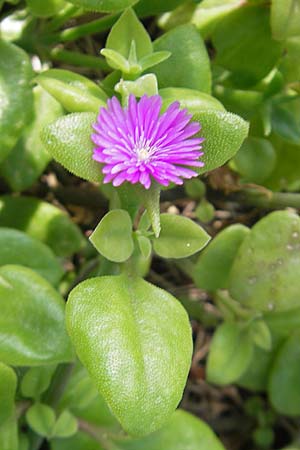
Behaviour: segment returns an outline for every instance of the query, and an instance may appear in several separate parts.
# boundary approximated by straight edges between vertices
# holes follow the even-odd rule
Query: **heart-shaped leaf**
[[[42,276],[52,284],[55,285],[59,282],[63,274],[63,270],[57,259],[51,250],[46,245],[22,232],[14,229],[0,227],[0,266],[11,264],[23,265],[34,270]]]
[[[92,125],[96,120],[95,114],[91,113],[73,113],[59,119],[52,124],[45,127],[41,134],[42,140],[46,148],[53,157],[56,160],[72,173],[80,177],[90,181],[99,182],[103,178],[99,163],[92,159],[94,145],[91,140],[92,129]]]
[[[89,239],[97,250],[108,259],[114,262],[124,262],[130,257],[134,249],[134,245],[132,237],[132,221],[127,211],[121,209],[117,209],[111,211],[104,216],[92,234]]]
[[[41,241],[48,245],[54,252],[57,256],[68,256],[80,250],[84,244],[84,240],[80,230],[70,219],[67,215],[63,213],[60,209],[48,203],[32,197],[24,197],[0,196],[0,227],[9,227],[18,229],[27,233],[28,235]]]
[[[5,158],[16,143],[22,131],[23,127],[30,118],[32,113],[32,90],[29,84],[33,74],[29,57],[24,51],[12,44],[0,39],[0,76],[1,80],[0,91],[1,104],[0,127],[0,161]]]
[[[153,241],[153,246],[156,253],[162,257],[167,258],[182,258],[190,256],[203,248],[207,244],[210,239],[210,237],[202,227],[186,217],[172,214],[161,214],[160,218],[161,224],[161,229],[159,237],[155,238]]]
[[[88,370],[91,376],[113,412],[129,435],[147,435],[162,426],[172,413],[180,401],[188,372],[190,363],[192,349],[191,332],[187,314],[178,301],[168,293],[138,278],[128,278],[123,275],[113,277],[109,276],[85,280],[71,292],[67,305],[67,328],[79,357]]]
[[[65,330],[64,319],[64,300],[50,284],[36,273],[25,267],[13,265],[0,266],[0,308],[2,312],[0,318],[0,359],[7,364],[19,366],[26,366],[48,364],[56,362],[63,362],[72,360],[73,354],[70,342]]]
[[[286,211],[278,211],[267,215],[256,224],[242,243],[239,249],[230,273],[229,288],[232,297],[247,306],[259,311],[286,311],[300,306],[298,283],[300,275],[300,219],[296,214]]]

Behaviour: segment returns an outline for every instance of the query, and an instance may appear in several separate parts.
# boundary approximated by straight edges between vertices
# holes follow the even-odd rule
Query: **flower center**
[[[138,161],[143,162],[143,161],[147,161],[152,154],[154,149],[153,148],[149,143],[150,142],[144,139],[139,139],[141,140],[135,144],[134,150],[137,156]]]

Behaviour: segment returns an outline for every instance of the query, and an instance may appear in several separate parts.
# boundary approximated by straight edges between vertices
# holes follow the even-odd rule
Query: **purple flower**
[[[93,159],[103,164],[102,171],[105,176],[103,183],[112,182],[114,186],[118,186],[127,181],[133,184],[140,183],[148,190],[151,185],[152,179],[162,185],[167,186],[171,183],[182,184],[182,178],[190,178],[198,175],[195,171],[183,166],[201,167],[205,164],[198,159],[203,155],[201,144],[204,138],[192,138],[201,128],[198,122],[190,122],[192,115],[188,114],[186,110],[180,110],[179,102],[172,103],[164,113],[160,115],[162,101],[159,95],[149,97],[145,95],[137,102],[134,96],[130,94],[128,107],[123,109],[116,97],[108,100],[107,108],[101,107],[97,120],[93,127],[95,131],[91,137],[95,145]]]

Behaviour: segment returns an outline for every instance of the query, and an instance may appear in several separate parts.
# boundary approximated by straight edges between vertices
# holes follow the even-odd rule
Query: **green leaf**
[[[40,0],[26,0],[30,11],[34,16],[41,17],[50,17],[57,14],[65,7],[67,3],[63,0],[48,0],[42,3],[41,2]]]
[[[50,247],[57,256],[68,256],[80,250],[84,244],[84,240],[80,230],[70,219],[69,217],[58,208],[46,202],[30,197],[22,197],[0,196],[0,227],[10,227],[18,229],[25,232],[30,236],[41,241]]]
[[[0,266],[11,264],[15,264],[25,266],[30,268],[38,273],[53,285],[57,285],[63,274],[63,270],[57,259],[51,250],[47,246],[35,239],[20,231],[13,229],[0,227]]]
[[[247,389],[251,391],[265,391],[267,387],[268,378],[270,370],[278,345],[274,349],[274,338],[273,341],[273,351],[266,351],[254,345],[254,351],[250,362],[245,373],[236,381],[238,385]]]
[[[28,366],[70,361],[73,356],[71,345],[65,330],[64,319],[64,300],[50,284],[30,269],[15,265],[0,266],[0,308],[2,312],[0,319],[0,359],[5,363],[18,366]]]
[[[92,234],[89,239],[97,250],[106,258],[114,262],[124,262],[130,257],[134,249],[134,245],[132,237],[132,222],[130,216],[127,211],[120,209],[116,209],[107,213],[101,220]]]
[[[179,4],[184,2],[184,0],[164,0],[163,2],[160,0],[140,0],[134,8],[136,12],[139,17],[143,17],[151,15],[156,15],[166,11],[170,11],[177,7]]]
[[[250,363],[253,351],[253,344],[246,331],[241,330],[238,324],[226,322],[219,326],[213,337],[210,348],[207,365],[207,377],[208,381],[220,385],[224,385],[232,383],[239,379],[246,370]]]
[[[263,349],[263,350],[270,351],[272,347],[272,338],[270,330],[267,324],[264,320],[256,320],[251,323],[250,328],[250,336],[251,334],[253,340],[257,346]]]
[[[17,419],[13,416],[15,415],[11,415],[1,426],[0,424],[0,446],[1,450],[15,450],[19,449],[18,436],[18,426]]]
[[[265,5],[250,5],[247,7],[240,8],[234,11],[220,22],[213,33],[212,40],[217,52],[215,62],[233,73],[234,79],[237,86],[246,87],[253,85],[266,76],[276,64],[281,54],[282,48],[281,44],[272,39],[271,31],[269,21],[269,12]]]
[[[271,331],[272,335],[276,335],[280,338],[287,338],[295,331],[299,330],[300,326],[300,308],[295,308],[282,312],[273,312],[264,314],[264,320]]]
[[[133,41],[135,42],[136,50],[136,55],[138,60],[153,52],[151,38],[141,22],[140,22],[135,13],[132,9],[127,9],[113,26],[108,36],[106,43],[106,49],[111,49],[121,54],[127,60],[130,55],[130,51]]]
[[[204,155],[201,159],[206,165],[198,171],[202,173],[209,171],[221,166],[235,155],[248,133],[248,123],[238,116],[231,113],[214,110],[204,110],[194,114],[193,119],[199,121],[202,127],[201,134],[205,139],[203,146]]]
[[[96,117],[94,113],[74,113],[60,118],[52,124],[44,128],[41,135],[42,140],[46,148],[53,157],[68,170],[75,175],[87,180],[97,182],[101,181],[103,177],[99,163],[92,159],[94,145],[91,140],[92,128],[92,124],[96,122]]]
[[[197,28],[201,33],[204,38],[211,34],[215,27],[220,21],[225,19],[229,15],[236,9],[240,8],[242,5],[240,0],[202,0],[196,9],[192,17],[191,21]]]
[[[225,450],[221,443],[207,424],[194,416],[183,410],[177,410],[164,427],[147,437],[137,440],[117,441],[123,450],[197,450]]]
[[[13,415],[14,411],[15,396],[17,385],[17,378],[16,374],[13,369],[0,362],[0,429],[7,419]]]
[[[300,275],[300,256],[299,252],[300,240],[300,219],[297,215],[288,211],[277,211],[268,215],[255,224],[251,231],[242,243],[239,249],[230,274],[229,289],[232,297],[248,307],[260,311],[285,311],[300,306],[298,283]]]
[[[214,89],[214,94],[220,102],[224,105],[227,110],[231,112],[239,115],[243,117],[244,119],[249,120],[253,115],[257,114],[258,109],[262,104],[264,100],[264,96],[262,92],[260,92],[253,90],[247,90],[235,89],[218,85]]]
[[[26,415],[26,419],[29,425],[38,435],[49,438],[51,437],[53,428],[56,420],[54,410],[49,406],[45,404],[40,403],[36,403],[27,410]]]
[[[242,177],[242,181],[246,183],[253,183],[260,184],[270,176],[276,164],[276,153],[273,146],[269,140],[252,137],[248,137],[244,142],[233,160],[233,167],[239,172]]]
[[[101,106],[106,106],[107,97],[103,90],[95,83],[83,76],[67,70],[57,69],[50,69],[37,76],[35,80],[65,108],[69,112],[93,112],[98,113]]]
[[[73,435],[77,432],[78,427],[78,423],[75,417],[67,410],[64,410],[58,418],[55,424],[52,432],[52,436],[55,437],[67,438]]]
[[[300,373],[300,339],[299,334],[296,333],[290,337],[281,348],[275,358],[269,378],[268,391],[271,402],[277,411],[285,415],[298,416],[300,413],[300,387],[299,383]]]
[[[94,439],[89,435],[83,432],[79,432],[70,438],[56,439],[51,440],[51,450],[71,450],[69,449],[76,450],[106,450],[100,445],[99,441]]]
[[[189,88],[194,89],[210,94],[211,88],[211,75],[209,58],[206,49],[205,45],[201,37],[193,25],[182,25],[164,34],[154,42],[154,51],[167,51],[171,52],[171,56],[167,60],[150,70],[158,77],[158,84],[160,88],[166,88],[170,86],[175,87]]]
[[[130,6],[134,5],[139,0],[68,0],[68,2],[72,3],[89,11],[104,12],[116,12],[121,11]]]
[[[151,255],[152,249],[151,240],[144,236],[138,236],[137,239],[140,251],[142,255],[145,259],[148,259]]]
[[[274,38],[280,40],[284,40],[289,37],[296,36],[300,35],[300,0],[272,0],[271,5],[271,23],[272,33]]]
[[[154,74],[147,74],[140,77],[134,81],[130,81],[121,79],[115,87],[115,91],[120,93],[122,98],[128,98],[129,95],[132,94],[136,97],[141,97],[145,94],[149,96],[156,95],[158,94],[157,80]]]
[[[86,280],[71,291],[67,305],[67,328],[80,359],[86,367],[101,393],[125,430],[130,434],[140,436],[154,431],[166,421],[180,401],[189,369],[192,349],[191,332],[187,314],[178,301],[168,293],[138,278],[129,279],[123,275],[114,277],[110,276]]]
[[[272,103],[271,121],[272,125],[272,131],[291,144],[300,145],[300,117],[299,119],[300,111],[300,96],[295,97],[291,97],[280,100]]]
[[[187,108],[191,113],[195,113],[199,111],[206,110],[216,110],[225,111],[225,109],[221,103],[215,98],[203,92],[198,91],[193,89],[183,88],[165,88],[159,90],[159,94],[163,100],[163,110],[166,110],[169,105],[175,101],[179,101],[181,108]]]
[[[282,73],[286,82],[288,83],[295,82],[299,82],[300,78],[300,37],[296,37],[288,39],[285,43],[285,53],[282,58],[280,66],[280,70]]]
[[[170,57],[171,53],[168,51],[159,51],[147,55],[142,58],[139,62],[143,71],[160,63],[164,61]]]
[[[0,125],[0,162],[6,157],[15,145],[23,129],[24,125],[28,122],[31,117],[32,111],[32,94],[30,84],[33,74],[29,57],[24,51],[12,44],[0,39],[0,76],[1,80],[0,93],[1,104]]]
[[[51,157],[42,144],[40,137],[40,133],[43,127],[63,114],[62,107],[53,98],[40,88],[36,87],[33,91],[34,95],[34,111],[35,115],[32,122],[25,128],[24,132],[15,147],[2,164],[0,168],[0,172],[13,190],[17,191],[21,191],[31,186],[43,172],[45,168],[51,159]]]
[[[210,239],[210,237],[202,227],[186,217],[177,215],[164,213],[160,215],[161,225],[161,231],[159,237],[153,239],[153,246],[156,253],[163,258],[184,258],[190,256],[203,248],[207,244]]]
[[[215,213],[215,209],[212,203],[208,202],[204,197],[199,203],[195,211],[196,216],[200,221],[204,223],[208,223],[212,221],[214,217]]]
[[[23,396],[31,398],[38,399],[42,393],[46,391],[50,384],[53,375],[57,365],[45,365],[45,366],[29,368],[23,377],[21,381],[21,391]]]
[[[199,256],[194,268],[193,275],[193,279],[197,287],[211,291],[215,291],[222,288],[227,288],[229,275],[230,271],[238,250],[241,244],[250,231],[246,226],[239,224],[234,224],[224,229],[212,240]]]

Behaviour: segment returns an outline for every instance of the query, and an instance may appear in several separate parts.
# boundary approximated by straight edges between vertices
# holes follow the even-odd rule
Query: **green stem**
[[[86,55],[78,52],[68,51],[57,47],[50,51],[50,58],[55,61],[60,61],[69,64],[77,66],[86,67],[93,69],[99,69],[105,72],[109,72],[111,70],[104,59],[100,56],[96,56]]]
[[[234,196],[237,200],[244,204],[261,208],[269,209],[273,209],[289,207],[300,209],[300,193],[291,193],[273,192],[269,190],[265,189],[251,188],[245,188],[240,191],[236,194]]]
[[[76,6],[71,4],[68,4],[65,8],[56,15],[55,18],[48,22],[45,27],[45,31],[48,32],[56,31],[61,26],[68,20],[74,16],[81,9]]]
[[[58,33],[44,37],[47,43],[52,43],[73,41],[80,38],[85,36],[102,32],[108,30],[115,22],[119,16],[119,14],[112,15],[108,15],[96,20],[66,29]]]
[[[220,309],[227,310],[228,314],[228,316],[234,316],[241,319],[246,319],[248,320],[253,317],[253,311],[248,310],[243,307],[235,300],[230,297],[227,291],[223,290],[218,290],[215,295],[215,300]]]

